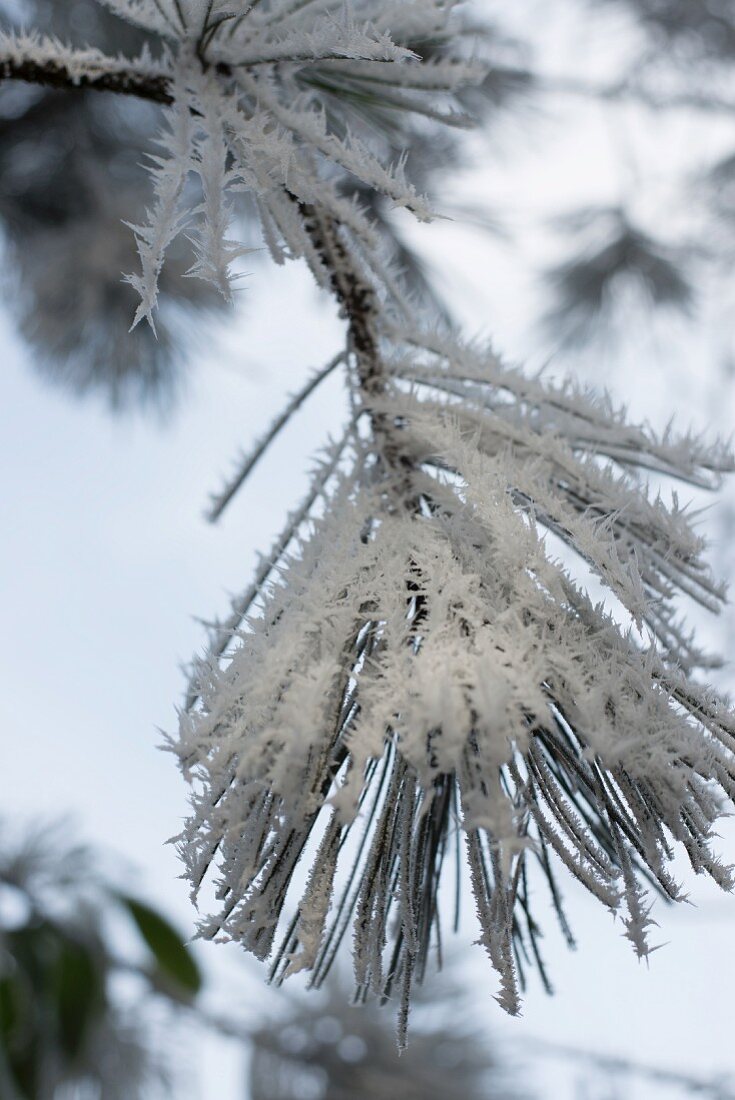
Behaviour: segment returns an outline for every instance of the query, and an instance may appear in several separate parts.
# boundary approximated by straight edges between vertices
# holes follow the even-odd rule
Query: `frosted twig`
[[[242,460],[237,470],[220,492],[212,496],[210,505],[205,514],[208,522],[216,522],[244,483],[256,464],[294,414],[319,385],[345,358],[345,351],[340,351],[321,369],[313,373],[304,387],[291,397],[281,413],[273,422],[266,434],[257,442],[253,448]]]

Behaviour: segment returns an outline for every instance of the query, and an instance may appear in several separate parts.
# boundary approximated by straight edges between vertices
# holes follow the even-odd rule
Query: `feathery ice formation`
[[[502,981],[498,1001],[516,1014],[525,963],[533,958],[543,970],[528,887],[534,872],[546,880],[565,935],[571,939],[555,876],[560,863],[609,909],[624,911],[625,930],[640,957],[648,954],[649,908],[641,878],[674,900],[680,892],[667,867],[676,844],[684,845],[692,865],[729,889],[731,876],[710,849],[711,826],[735,790],[735,722],[724,701],[691,679],[694,668],[709,663],[675,617],[680,593],[716,611],[724,595],[702,561],[703,544],[683,510],[648,493],[642,469],[708,487],[732,464],[726,450],[629,425],[608,401],[576,388],[527,378],[492,355],[447,339],[394,330],[382,347],[390,385],[371,401],[370,415],[389,418],[403,458],[400,472],[381,463],[357,426],[317,469],[310,507],[320,494],[327,505],[304,534],[306,510],[297,513],[229,624],[215,632],[209,657],[197,663],[175,750],[198,791],[180,845],[195,892],[216,865],[221,911],[201,924],[202,935],[235,939],[272,965],[275,978],[306,968],[316,986],[324,979],[340,942],[351,929],[358,994],[399,995],[404,1038],[412,980],[422,977],[431,943],[440,944],[440,881],[449,855],[460,890],[460,848],[464,849],[484,946]],[[573,576],[575,561],[592,573],[619,611],[594,604]],[[288,893],[295,872],[302,879],[308,873],[300,900]],[[559,540],[564,561],[550,557],[549,531]]]

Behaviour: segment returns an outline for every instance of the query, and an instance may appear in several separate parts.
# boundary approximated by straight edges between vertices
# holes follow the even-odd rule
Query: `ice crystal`
[[[158,278],[167,245],[192,219],[201,226],[195,233],[199,258],[190,274],[205,278],[229,297],[231,264],[243,250],[226,239],[230,220],[226,194],[245,190],[255,197],[266,243],[279,263],[287,256],[305,256],[322,285],[330,281],[293,206],[317,200],[372,253],[373,231],[367,215],[338,192],[335,172],[343,174],[424,219],[431,215],[427,200],[408,181],[403,156],[390,165],[349,124],[338,103],[348,104],[357,96],[376,107],[415,113],[453,125],[467,125],[468,117],[452,98],[459,88],[481,80],[485,69],[471,59],[452,56],[449,47],[454,26],[453,5],[427,0],[397,6],[356,3],[350,7],[325,0],[228,6],[201,0],[139,0],[110,0],[114,10],[167,39],[172,115],[152,167],[156,197],[149,225],[135,227],[143,271],[128,278],[142,297],[136,320],[146,317],[152,324]],[[424,61],[404,42],[416,36],[421,28],[445,44],[444,53]],[[205,204],[175,215],[188,174],[200,177]]]
[[[451,50],[454,5],[441,0],[340,4],[327,0],[262,0],[232,7],[217,0],[107,0],[113,9],[164,38],[161,59],[133,65],[31,38],[0,42],[2,74],[141,94],[168,104],[168,121],[152,161],[153,202],[135,231],[142,271],[128,278],[141,297],[136,320],[152,320],[167,246],[186,229],[196,248],[192,271],[229,296],[233,262],[243,250],[229,235],[235,195],[244,190],[254,198],[273,259],[304,256],[318,282],[335,296],[347,325],[345,347],[296,394],[211,506],[218,516],[293,411],[333,369],[346,369],[352,420],[314,472],[311,488],[225,623],[214,625],[209,652],[196,662],[173,748],[194,788],[193,811],[178,842],[195,895],[212,879],[221,908],[200,925],[203,936],[234,939],[271,964],[275,980],[304,969],[319,986],[350,930],[357,990],[399,1000],[399,1040],[405,1040],[412,983],[423,976],[431,946],[441,947],[444,867],[454,861],[459,897],[463,848],[483,945],[499,977],[499,1004],[517,1014],[525,961],[542,963],[530,883],[535,873],[545,880],[564,933],[571,938],[555,876],[560,864],[606,907],[616,913],[639,958],[648,955],[651,914],[644,879],[673,900],[682,895],[669,867],[677,846],[726,889],[732,877],[710,848],[713,824],[735,790],[735,718],[724,701],[694,677],[709,662],[679,618],[683,596],[716,612],[725,595],[703,561],[704,545],[686,508],[657,494],[645,479],[672,478],[706,488],[733,465],[725,448],[631,424],[609,399],[507,368],[490,349],[466,346],[453,334],[429,333],[380,248],[380,232],[341,184],[348,178],[425,218],[430,207],[411,185],[402,153],[389,165],[384,144],[349,127],[349,100],[464,126],[454,93],[483,70]],[[592,601],[590,575],[603,595]]]
[[[423,974],[431,943],[441,942],[439,903],[443,868],[457,845],[464,847],[484,947],[500,977],[499,1003],[512,1014],[519,1010],[519,965],[538,952],[539,927],[529,908],[530,878],[540,871],[566,930],[554,868],[559,862],[607,908],[624,912],[623,926],[639,957],[649,953],[650,908],[640,879],[642,871],[672,900],[681,894],[668,868],[676,842],[684,846],[694,867],[729,888],[730,873],[710,850],[711,825],[735,790],[735,724],[724,703],[690,677],[701,659],[676,617],[681,592],[715,610],[724,594],[702,561],[703,544],[685,511],[646,490],[641,469],[709,486],[731,462],[724,449],[630,425],[609,401],[569,385],[553,385],[504,366],[491,351],[392,327],[380,350],[391,380],[363,414],[386,419],[403,459],[397,467],[380,460],[357,424],[347,444],[351,462],[337,446],[315,475],[328,507],[305,531],[298,514],[274,554],[227,629],[216,632],[211,657],[198,662],[176,749],[198,791],[180,846],[195,892],[216,863],[222,910],[202,923],[202,934],[235,939],[272,965],[276,979],[305,968],[318,986],[345,935],[351,931],[358,991],[400,992],[403,1034],[412,981]],[[593,603],[574,575],[574,560],[592,571],[620,611]],[[291,914],[289,887],[298,864],[310,868],[302,895]],[[549,532],[566,544],[569,561],[551,555]]]

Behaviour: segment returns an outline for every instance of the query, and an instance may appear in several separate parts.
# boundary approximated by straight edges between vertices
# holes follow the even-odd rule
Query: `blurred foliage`
[[[157,106],[106,93],[57,90],[7,83],[0,87],[0,219],[9,252],[6,281],[19,328],[45,377],[80,395],[100,392],[115,411],[147,403],[166,408],[175,397],[186,349],[210,312],[221,305],[215,290],[200,281],[181,277],[194,260],[187,242],[174,247],[168,272],[162,272],[161,315],[156,336],[146,324],[129,331],[136,300],[135,292],[122,281],[122,274],[138,268],[134,237],[122,220],[134,218],[150,199],[150,184],[143,162],[161,122]],[[93,0],[28,0],[22,7],[0,0],[0,24],[24,23],[78,45],[91,43],[110,53],[138,54],[146,36]]]
[[[647,1095],[653,1085],[657,1096],[696,1096],[719,1100],[735,1100],[732,1080],[721,1076],[698,1076],[664,1065],[641,1063],[609,1053],[540,1040],[525,1030],[514,1036],[506,1032],[503,1053],[498,1055],[498,1043],[482,1026],[482,1015],[467,994],[456,956],[442,972],[418,988],[407,1049],[399,1055],[391,1013],[376,1000],[349,1006],[354,984],[347,973],[333,971],[322,988],[299,995],[279,991],[280,1011],[247,1031],[251,1052],[249,1083],[249,1100],[511,1100],[530,1100],[537,1093],[523,1082],[532,1069],[561,1061],[573,1068],[577,1096],[598,1100]],[[550,1098],[551,1092],[544,1087],[540,1095]]]
[[[735,251],[735,151],[715,161],[696,183],[704,193],[711,219],[709,238],[713,255],[724,259],[729,272]]]
[[[651,37],[652,45],[668,50],[674,47],[681,51],[679,58],[689,60],[694,59],[732,64],[735,53],[735,8],[730,0],[592,0],[626,7],[638,20]]]
[[[536,129],[557,105],[560,88],[597,104],[616,135],[622,178],[630,177],[613,206],[586,207],[554,222],[559,248],[558,262],[543,271],[549,306],[537,332],[544,349],[582,347],[625,331],[631,307],[644,319],[661,308],[693,318],[706,314],[707,296],[728,286],[735,236],[735,148],[725,148],[692,178],[669,179],[666,211],[650,201],[649,183],[662,168],[631,149],[623,109],[638,99],[648,113],[646,125],[656,126],[656,117],[688,105],[707,127],[732,113],[732,67],[735,62],[735,6],[731,0],[575,0],[548,11],[551,25],[563,8],[574,13],[568,27],[604,33],[605,18],[616,11],[628,20],[628,41],[612,80],[598,85],[573,72],[548,77],[543,35],[525,14],[495,2],[470,10],[462,41],[451,46],[479,54],[489,66],[483,85],[462,92],[462,107],[491,137],[488,169],[501,177],[513,167],[501,132],[522,140],[530,117]],[[128,332],[136,295],[119,275],[137,267],[133,235],[124,223],[149,201],[149,183],[143,163],[161,120],[156,106],[98,92],[63,92],[9,83],[0,88],[0,222],[11,258],[5,282],[12,308],[42,374],[80,396],[101,392],[114,410],[170,406],[203,327],[222,304],[211,286],[183,276],[193,259],[181,237],[162,273],[159,337],[143,324]],[[440,201],[469,154],[461,131],[427,125],[355,72],[316,65],[302,66],[297,79],[303,88],[318,87],[333,124],[382,140],[386,161],[407,148],[410,174],[419,188],[439,197],[439,211],[511,241],[513,214],[501,208],[482,212]],[[73,42],[134,55],[146,41],[144,33],[122,22],[96,0],[0,0],[0,21],[29,24]],[[382,230],[388,253],[403,272],[415,298],[448,320],[441,275],[425,263],[385,198],[343,179],[341,188],[357,197]],[[423,56],[440,57],[447,44],[417,37],[410,45]],[[237,213],[246,236],[254,220],[245,196]],[[525,262],[513,248],[513,263]]]
[[[354,985],[345,976],[333,975],[321,990],[287,1002],[283,1015],[253,1032],[250,1083],[251,1100],[448,1100],[455,1097],[465,1100],[524,1100],[529,1094],[518,1086],[517,1065],[512,1076],[497,1055],[484,1030],[479,1027],[470,1002],[455,980],[444,973],[421,987],[412,1014],[411,1032],[407,1049],[399,1055],[393,1020],[377,1000],[354,1006],[347,1004]]]
[[[188,245],[179,238],[162,273],[157,336],[144,324],[128,332],[135,305],[135,294],[120,275],[137,269],[134,236],[123,220],[135,218],[151,198],[143,162],[161,122],[157,106],[93,91],[59,91],[8,83],[0,88],[0,220],[10,252],[7,283],[18,325],[45,377],[80,396],[101,392],[116,412],[151,403],[159,408],[170,405],[197,332],[209,313],[223,305],[215,290],[199,280],[181,278],[194,261]],[[438,135],[356,76],[312,66],[300,70],[302,86],[314,85],[341,107],[330,119],[333,125],[345,117],[355,132],[367,129],[383,136],[386,158],[409,146],[413,181],[425,188],[440,169],[459,164],[460,144],[451,132]],[[0,0],[0,23],[29,25],[77,45],[88,44],[107,52],[133,56],[146,44],[146,34],[122,21],[94,0],[20,0]],[[485,119],[517,103],[529,89],[532,77],[519,63],[517,43],[489,26],[468,27],[468,51],[478,39],[492,63],[485,84],[463,93],[467,112]],[[387,250],[405,272],[413,292],[444,309],[418,256],[404,241],[385,199],[344,179],[345,193],[355,193],[384,231]],[[434,41],[415,42],[420,52],[439,56],[445,47]],[[238,212],[241,222],[251,221],[251,209],[245,199]]]
[[[254,1100],[528,1100],[532,1095],[522,1082],[522,1059],[563,1058],[579,1063],[585,1087],[612,1088],[613,1082],[633,1077],[670,1087],[673,1095],[693,1094],[728,1100],[735,1095],[727,1082],[681,1075],[664,1067],[643,1066],[603,1054],[521,1037],[523,1056],[516,1042],[501,1056],[480,1022],[455,963],[418,989],[407,1050],[399,1054],[392,1015],[376,1000],[348,1006],[353,981],[336,970],[322,989],[303,995],[278,993],[279,1006],[268,1018],[261,1003],[247,1006],[247,1023],[229,1003],[226,1017],[211,1016],[196,999],[203,981],[192,956],[168,921],[155,909],[111,885],[100,875],[90,849],[72,844],[63,826],[39,830],[13,842],[8,825],[0,822],[0,1097],[4,1100],[140,1100],[183,1095],[172,1069],[172,1022],[179,1020],[220,1033],[250,1048],[249,1096]]]
[[[616,322],[616,313],[624,293],[628,315],[632,308],[647,309],[666,306],[686,313],[691,311],[694,300],[694,290],[687,274],[689,255],[684,249],[668,248],[631,224],[624,209],[599,207],[578,211],[569,217],[556,219],[556,223],[575,243],[577,251],[559,265],[549,269],[546,276],[554,299],[545,319],[550,336],[561,345],[578,344],[608,337]]]
[[[6,825],[0,833],[0,1095],[5,1100],[61,1100],[70,1096],[104,1100],[132,1100],[168,1084],[168,1069],[152,1042],[155,1032],[151,1003],[160,998],[175,1012],[191,1004],[201,988],[201,976],[191,953],[168,921],[146,904],[114,889],[99,876],[89,850],[68,844],[59,828],[40,831],[15,843],[8,840]],[[132,959],[119,953],[111,927],[114,920],[127,924],[132,940]],[[134,981],[136,992],[123,998],[115,984],[122,978]]]
[[[544,271],[550,304],[542,325],[544,343],[559,347],[584,346],[625,332],[632,315],[649,316],[661,308],[695,320],[705,314],[708,294],[721,296],[729,283],[735,224],[735,150],[703,167],[698,163],[707,133],[715,149],[723,136],[719,123],[733,113],[733,68],[735,64],[735,6],[731,0],[584,0],[591,16],[617,9],[631,17],[630,44],[612,84],[579,84],[578,93],[599,104],[618,155],[618,205],[578,210],[569,217],[556,219],[555,227],[567,255]],[[696,138],[691,167],[682,164],[673,129],[670,164],[661,164],[661,151],[639,140],[641,131],[653,136],[660,124],[666,123],[670,112],[682,112]],[[631,103],[642,106],[636,118],[628,114]],[[664,206],[655,197],[665,193]],[[643,225],[637,212],[646,211]]]

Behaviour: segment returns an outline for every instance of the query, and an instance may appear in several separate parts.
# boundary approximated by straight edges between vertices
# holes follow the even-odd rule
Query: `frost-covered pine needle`
[[[690,677],[697,655],[675,617],[680,593],[716,610],[724,594],[702,561],[703,544],[685,511],[649,493],[638,471],[651,469],[708,485],[731,463],[724,449],[630,425],[608,401],[569,386],[554,386],[505,367],[491,351],[393,327],[381,347],[389,382],[368,410],[387,421],[403,457],[400,474],[375,454],[374,443],[355,434],[353,465],[335,476],[327,510],[287,552],[224,661],[201,661],[195,671],[197,705],[182,714],[177,750],[198,791],[180,846],[196,894],[207,874],[215,874],[222,908],[200,925],[203,936],[235,939],[271,964],[276,979],[306,968],[319,986],[345,936],[352,941],[358,995],[397,996],[403,1038],[412,981],[422,977],[432,945],[441,943],[440,882],[458,843],[468,864],[483,946],[500,977],[499,1002],[510,1013],[519,1012],[519,985],[526,960],[540,961],[538,915],[530,908],[534,878],[544,880],[566,931],[556,876],[560,864],[606,907],[622,914],[624,930],[639,957],[648,955],[651,919],[644,878],[673,900],[681,895],[668,867],[675,847],[683,845],[693,866],[727,888],[732,877],[710,848],[711,826],[735,790],[735,722],[725,703]],[[590,599],[574,577],[573,561],[584,563],[630,618],[627,625]],[[568,564],[550,556],[549,531],[567,544]],[[300,897],[292,898],[291,882],[307,877]]]
[[[725,595],[703,560],[704,545],[687,510],[648,489],[651,474],[709,488],[733,463],[724,448],[630,424],[608,399],[510,370],[494,353],[427,330],[381,251],[379,232],[342,184],[351,178],[425,219],[431,210],[410,182],[403,153],[388,161],[385,144],[352,131],[346,102],[423,114],[422,123],[464,123],[453,103],[455,90],[482,77],[482,67],[452,51],[455,4],[436,0],[336,3],[332,0],[262,0],[232,8],[222,0],[106,0],[114,10],[162,37],[166,49],[126,77],[122,61],[40,40],[0,37],[0,72],[99,86],[106,71],[118,90],[172,104],[153,164],[154,202],[135,232],[142,271],[129,279],[142,299],[135,320],[153,315],[166,247],[185,228],[195,244],[197,274],[229,296],[233,262],[243,250],[230,236],[234,196],[244,190],[254,198],[273,259],[304,257],[318,282],[336,298],[347,326],[343,361],[350,386],[352,421],[315,471],[311,488],[225,623],[214,624],[208,653],[196,662],[173,748],[194,788],[193,808],[178,844],[196,897],[205,881],[214,883],[219,910],[201,921],[202,935],[235,940],[271,964],[275,980],[304,969],[319,986],[344,939],[351,939],[358,1000],[371,992],[398,1003],[399,1041],[405,1040],[412,985],[424,975],[431,948],[441,954],[445,868],[466,862],[483,945],[498,976],[500,1005],[516,1014],[527,961],[543,966],[533,882],[544,881],[565,935],[572,940],[556,876],[563,869],[615,913],[640,958],[649,954],[650,884],[673,900],[682,896],[670,868],[675,849],[684,848],[693,867],[729,889],[732,875],[711,849],[712,827],[735,788],[735,718],[724,700],[694,677],[709,662],[679,617],[683,597],[717,612]],[[223,507],[315,383],[295,397],[213,508]],[[590,574],[604,596],[594,604],[582,579]],[[433,43],[426,60],[414,46]]]
[[[377,191],[423,220],[431,216],[428,201],[415,190],[406,173],[406,156],[396,152],[389,164],[364,135],[356,132],[349,110],[357,102],[364,111],[411,114],[451,125],[467,126],[469,119],[455,95],[462,87],[482,81],[486,68],[467,55],[454,5],[438,0],[416,0],[400,4],[354,0],[349,6],[335,0],[233,4],[217,0],[104,0],[113,11],[163,39],[161,60],[138,59],[139,76],[165,82],[169,116],[151,164],[155,198],[144,223],[134,226],[142,270],[126,277],[141,298],[135,322],[145,317],[151,325],[166,248],[183,230],[190,232],[197,258],[189,274],[210,282],[229,300],[235,260],[248,250],[233,239],[233,195],[249,192],[262,221],[264,240],[276,259],[305,256],[319,282],[326,286],[330,280],[293,205],[317,201],[364,244],[376,243],[369,217],[337,187],[338,177]],[[53,41],[0,36],[0,55],[29,57],[41,65],[60,54],[72,80],[88,70],[118,72],[120,59],[68,49]],[[180,212],[186,186],[199,189],[202,201]],[[410,43],[431,40],[431,56],[424,61]]]

